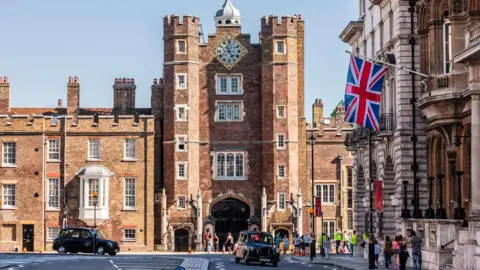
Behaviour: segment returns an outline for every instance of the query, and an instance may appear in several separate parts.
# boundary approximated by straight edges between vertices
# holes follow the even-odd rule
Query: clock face
[[[212,50],[212,54],[229,70],[241,60],[248,52],[246,48],[237,40],[229,34],[227,34]]]

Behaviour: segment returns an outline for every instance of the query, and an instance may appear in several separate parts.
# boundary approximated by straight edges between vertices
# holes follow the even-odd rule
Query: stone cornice
[[[364,23],[363,21],[351,21],[345,28],[342,32],[339,37],[343,42],[350,43],[350,41],[355,34],[359,32],[363,31]]]

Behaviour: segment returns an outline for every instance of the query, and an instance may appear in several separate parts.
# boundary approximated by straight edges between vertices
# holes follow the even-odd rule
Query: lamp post
[[[310,260],[313,261],[313,258],[316,257],[316,245],[315,224],[315,210],[314,212],[315,207],[315,203],[314,184],[314,151],[315,137],[313,133],[313,131],[310,138],[311,148],[311,168],[312,188],[312,195],[311,206],[312,215],[311,213],[312,221],[311,223],[312,227],[311,231],[312,233],[312,241],[310,246],[311,250],[310,255]]]
[[[96,208],[98,200],[98,194],[97,192],[93,192],[92,195],[93,199],[94,211],[94,227],[93,244],[93,254],[97,253],[96,252]]]

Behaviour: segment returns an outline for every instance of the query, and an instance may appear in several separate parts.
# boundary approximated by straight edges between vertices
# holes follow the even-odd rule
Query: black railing
[[[396,128],[396,115],[393,113],[387,113],[383,114],[380,114],[379,123],[379,132],[394,132]]]

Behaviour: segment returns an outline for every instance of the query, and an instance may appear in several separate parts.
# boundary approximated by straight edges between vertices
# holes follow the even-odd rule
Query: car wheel
[[[235,259],[235,263],[238,264],[240,262],[240,258],[236,257]]]
[[[102,255],[106,254],[105,253],[105,251],[104,247],[100,246],[99,248],[98,246],[97,253],[97,254]]]
[[[111,256],[114,256],[118,253],[114,252],[109,252],[110,257]]]
[[[65,246],[61,245],[60,247],[59,245],[58,252],[58,253],[62,254],[66,253],[66,249]]]
[[[273,264],[274,267],[277,267],[278,263],[278,261],[274,261]]]

